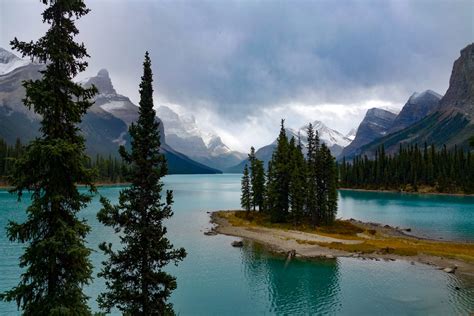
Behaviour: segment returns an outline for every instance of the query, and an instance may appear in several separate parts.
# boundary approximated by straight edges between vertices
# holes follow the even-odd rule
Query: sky
[[[119,0],[90,0],[85,2],[92,10],[77,23],[80,33],[77,39],[84,42],[91,56],[88,68],[78,79],[94,75],[102,68],[108,69],[116,90],[138,104],[138,90],[144,53],[147,49],[152,57],[155,85],[155,106],[166,105],[181,113],[192,113],[201,128],[214,131],[233,149],[247,151],[250,146],[260,147],[273,141],[279,130],[280,119],[284,118],[288,127],[297,128],[311,121],[320,120],[330,127],[344,133],[358,126],[367,109],[374,107],[400,109],[413,92],[430,89],[444,95],[448,85],[452,66],[461,49],[474,41],[474,1],[453,0],[381,1],[373,0],[311,1],[189,0],[185,1]],[[38,39],[48,29],[42,22],[40,14],[44,7],[39,0],[0,0],[0,47],[9,49],[9,41],[15,37],[26,41]]]

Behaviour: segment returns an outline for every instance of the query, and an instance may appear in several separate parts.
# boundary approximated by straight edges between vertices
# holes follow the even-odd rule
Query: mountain
[[[345,137],[351,141],[352,142],[355,138],[357,131],[357,129],[356,128],[352,128],[349,132],[350,133],[347,133]]]
[[[349,158],[359,154],[360,147],[386,135],[389,130],[392,126],[398,114],[396,114],[384,109],[378,108],[373,108],[368,110],[364,118],[358,128],[354,140],[346,147],[342,151],[339,155],[340,158],[344,157]]]
[[[387,153],[392,153],[397,151],[400,144],[422,145],[425,143],[440,146],[446,145],[448,149],[452,149],[455,145],[468,148],[468,138],[474,135],[474,42],[461,50],[460,56],[454,63],[450,79],[450,83],[448,89],[445,94],[441,99],[438,106],[428,115],[414,124],[402,130],[392,133],[361,148],[361,153],[372,156],[377,147],[383,144]]]
[[[12,53],[0,47],[0,75],[3,75],[8,73],[20,67],[26,66],[27,65],[31,63],[27,60],[22,59],[18,57]]]
[[[328,146],[334,156],[339,155],[344,147],[350,144],[351,140],[339,132],[326,126],[325,124],[320,121],[314,121],[312,124],[314,129],[318,132],[320,140]],[[303,152],[306,153],[307,137],[307,132],[308,125],[305,125],[296,130],[289,128],[285,129],[287,137],[289,140],[293,137],[297,140],[299,139],[303,147]],[[265,167],[267,166],[277,145],[277,139],[274,142],[259,149],[255,152],[256,157],[264,162]],[[223,170],[230,173],[241,173],[248,162],[248,158],[234,166]]]
[[[131,113],[134,112],[137,118],[138,108],[130,102],[128,98],[118,95],[114,90],[107,72],[102,70],[97,76],[88,80],[89,84],[96,83],[100,90],[95,100],[97,102],[89,109],[80,125],[81,130],[86,139],[86,152],[91,155],[100,154],[106,155],[110,154],[117,155],[118,145],[129,145],[128,126],[126,119],[132,117]],[[18,137],[24,142],[30,141],[39,135],[40,119],[41,117],[31,110],[24,106],[22,100],[25,96],[25,91],[22,85],[22,81],[30,79],[35,80],[41,78],[39,71],[44,65],[29,62],[23,63],[18,62],[19,57],[0,49],[2,68],[9,71],[0,75],[0,137],[4,139],[12,145]],[[168,160],[170,173],[219,173],[219,171],[196,162],[173,149],[164,143],[163,150]],[[111,102],[119,100],[124,101],[127,111],[114,111]],[[123,114],[125,120],[112,114]]]
[[[107,69],[101,69],[95,77],[88,78],[80,82],[85,86],[95,85],[99,92],[95,97],[95,103],[92,108],[105,112],[120,120],[124,123],[125,127],[118,136],[116,132],[113,134],[117,137],[111,143],[124,145],[128,148],[129,144],[128,126],[137,120],[139,115],[139,109],[129,98],[118,93],[114,88]],[[194,174],[200,173],[204,174],[213,173],[221,173],[221,171],[195,161],[168,144],[166,137],[165,126],[161,119],[157,115],[156,120],[159,122],[161,146],[162,151],[167,158],[169,173],[176,174],[185,174],[189,173]]]
[[[245,154],[232,150],[226,145],[225,145],[220,137],[210,132],[204,132],[198,126],[194,117],[190,115],[179,115],[167,106],[160,106],[157,110],[157,114],[163,121],[166,127],[165,131],[167,143],[178,151],[183,153],[192,159],[204,164],[218,169],[223,170],[238,163],[247,156]]]
[[[392,133],[403,129],[419,121],[424,118],[430,113],[438,107],[440,99],[443,97],[435,92],[431,90],[427,90],[421,93],[415,93],[411,96],[395,119],[388,133]]]

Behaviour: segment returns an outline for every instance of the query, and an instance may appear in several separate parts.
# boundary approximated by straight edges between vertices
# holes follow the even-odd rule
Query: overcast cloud
[[[357,126],[368,108],[376,106],[401,107],[413,92],[431,89],[441,94],[446,91],[453,61],[459,56],[459,51],[474,40],[474,2],[470,0],[420,1],[202,1],[96,1],[85,1],[93,11],[79,22],[80,40],[84,41],[91,56],[89,69],[81,77],[93,75],[101,68],[107,68],[118,92],[138,101],[138,88],[144,51],[150,50],[155,76],[156,104],[167,104],[180,111],[193,113],[203,127],[215,129],[231,147],[245,151],[251,145],[261,146],[271,142],[276,135],[280,118],[286,118],[289,126],[296,127],[317,119],[344,133]],[[40,15],[43,7],[38,0],[0,0],[0,47],[9,48],[8,42],[15,36],[22,40],[36,39],[45,31]]]

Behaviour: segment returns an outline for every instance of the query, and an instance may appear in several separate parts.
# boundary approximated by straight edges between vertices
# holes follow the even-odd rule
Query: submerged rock
[[[295,257],[296,257],[296,250],[293,249],[293,250],[288,251],[287,255],[287,259],[291,259]]]
[[[230,244],[234,247],[243,247],[243,241],[234,241]]]
[[[450,268],[452,267],[446,267],[448,268],[444,268],[443,271],[447,273],[455,273],[456,267]]]

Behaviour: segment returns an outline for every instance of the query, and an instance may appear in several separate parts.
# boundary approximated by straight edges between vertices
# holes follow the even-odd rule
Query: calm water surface
[[[421,264],[411,265],[405,261],[380,262],[346,258],[334,260],[303,261],[295,260],[286,265],[283,258],[273,256],[257,245],[247,243],[243,249],[232,248],[229,243],[236,238],[224,236],[205,236],[202,232],[210,227],[207,211],[239,208],[240,175],[177,175],[166,177],[166,188],[174,190],[175,202],[174,207],[175,215],[168,223],[170,238],[177,247],[186,247],[189,256],[177,267],[169,267],[170,272],[178,277],[178,288],[171,297],[176,311],[181,315],[249,315],[272,314],[405,315],[467,315],[474,310],[474,287],[455,277]],[[398,194],[351,192],[340,192],[340,217],[374,221],[402,227],[410,227],[417,233],[448,239],[474,240],[474,198],[402,195]],[[0,191],[0,292],[16,284],[21,271],[18,267],[18,257],[22,251],[22,245],[10,243],[5,235],[5,226],[9,220],[25,220],[24,210],[29,200],[26,195],[20,203],[6,191]],[[98,223],[95,216],[100,206],[97,197],[82,214],[93,228],[88,238],[90,248],[97,249],[98,242],[105,241],[118,242],[111,230]],[[95,298],[104,288],[102,280],[96,278],[93,284],[87,288],[91,306],[97,311]],[[103,187],[99,192],[113,201],[117,200],[121,187]],[[12,304],[0,303],[0,315],[17,315],[16,306]],[[98,251],[91,256],[97,272],[102,256]]]

